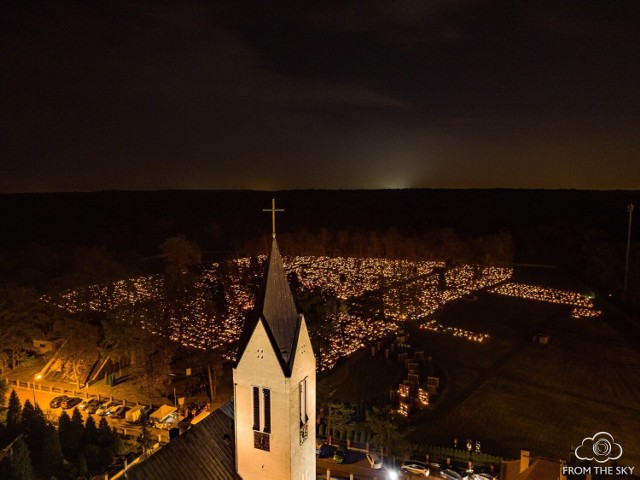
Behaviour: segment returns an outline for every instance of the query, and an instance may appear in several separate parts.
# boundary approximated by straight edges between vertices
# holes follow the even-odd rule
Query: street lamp
[[[41,374],[37,374],[34,378],[34,382],[32,382],[33,397],[34,403],[34,408],[36,404],[35,381],[35,380],[39,380],[43,377],[42,376]]]
[[[625,268],[624,275],[623,294],[622,298],[624,302],[627,300],[628,281],[629,259],[630,252],[631,236],[632,216],[634,208],[634,204],[629,202],[628,209],[628,214],[629,212],[628,221],[627,244],[626,249]]]

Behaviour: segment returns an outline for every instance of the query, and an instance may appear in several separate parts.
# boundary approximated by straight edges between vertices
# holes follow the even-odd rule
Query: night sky
[[[640,1],[546,1],[542,2],[453,0],[258,2],[124,1],[52,1],[6,0],[1,2],[0,101],[0,192],[186,189],[424,188],[535,188],[636,189],[640,186]]]

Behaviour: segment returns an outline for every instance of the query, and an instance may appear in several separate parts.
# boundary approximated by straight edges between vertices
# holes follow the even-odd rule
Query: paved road
[[[348,463],[340,464],[336,464],[332,458],[318,458],[316,462],[318,479],[326,479],[326,471],[330,468],[331,478],[346,479],[350,479],[350,474],[354,475],[354,480],[392,480],[397,478],[397,480],[414,480],[425,479],[425,476],[400,472],[398,467],[391,469],[385,465],[383,469],[379,470],[372,470],[364,457],[364,453],[353,451],[349,451],[344,460]],[[427,477],[429,479],[441,479],[440,475],[436,471],[433,474]],[[389,470],[395,470],[397,477],[394,477],[389,474]]]

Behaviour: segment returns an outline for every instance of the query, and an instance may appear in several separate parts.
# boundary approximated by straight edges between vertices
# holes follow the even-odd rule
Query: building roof
[[[274,236],[263,282],[263,287],[258,297],[254,313],[247,321],[240,342],[238,353],[238,361],[240,360],[248,342],[258,322],[262,322],[276,354],[286,376],[289,376],[294,359],[297,339],[301,321],[301,317],[298,313],[287,279],[283,263],[275,237]]]
[[[140,463],[132,467],[122,476],[127,480],[242,480],[235,470],[233,400],[231,400],[197,424]]]

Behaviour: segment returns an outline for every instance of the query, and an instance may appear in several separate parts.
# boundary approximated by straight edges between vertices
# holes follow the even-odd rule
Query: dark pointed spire
[[[262,302],[259,305],[259,313],[266,321],[275,339],[281,355],[285,363],[289,362],[297,330],[298,315],[294,300],[287,280],[283,263],[276,240],[274,237],[266,271]]]

